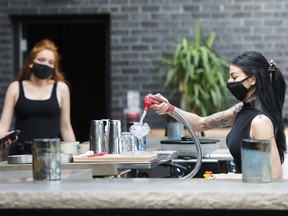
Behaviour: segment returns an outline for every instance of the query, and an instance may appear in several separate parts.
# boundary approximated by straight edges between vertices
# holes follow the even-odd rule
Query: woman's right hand
[[[160,98],[164,101],[166,101],[159,104],[155,104],[151,105],[151,107],[155,112],[156,113],[160,115],[167,114],[168,112],[169,106],[170,108],[170,104],[168,100],[168,99],[161,95],[162,94],[156,93],[158,94],[154,95]]]

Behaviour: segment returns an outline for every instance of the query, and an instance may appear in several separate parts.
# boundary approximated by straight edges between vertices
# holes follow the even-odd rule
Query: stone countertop
[[[284,212],[288,211],[288,179],[284,179],[274,180],[270,183],[245,183],[238,177],[208,179],[200,178],[185,179],[163,178],[123,178],[105,179],[101,178],[87,179],[64,178],[58,181],[32,181],[34,180],[25,181],[21,180],[21,171],[11,179],[5,177],[9,171],[0,172],[0,196],[6,198],[0,200],[0,209],[12,210],[34,209],[38,210],[43,209],[96,210],[103,210],[108,209],[115,210],[149,210],[153,209],[168,210],[230,210],[267,210],[280,211]]]
[[[110,179],[62,179],[58,181],[18,181],[16,178],[12,180],[0,178],[0,196],[6,198],[0,200],[0,209],[7,209],[96,209],[177,209],[185,209],[194,210],[199,209],[250,210],[288,210],[288,180],[275,180],[270,183],[246,183],[239,179],[162,179],[134,178],[126,179],[122,178]]]
[[[33,173],[32,169],[28,170],[14,170],[10,171],[0,172],[0,183],[3,182],[11,183],[16,182],[21,183],[32,182],[33,180]],[[93,177],[91,169],[76,169],[78,170],[72,169],[68,169],[66,170],[61,170],[61,180],[74,179],[78,179],[76,180],[83,179],[92,179]]]

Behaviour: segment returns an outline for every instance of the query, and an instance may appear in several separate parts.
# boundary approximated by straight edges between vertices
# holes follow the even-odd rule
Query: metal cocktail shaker
[[[109,120],[108,127],[108,147],[108,153],[111,154],[117,154],[121,153],[121,149],[122,149],[120,142],[121,134],[121,121],[119,120]]]
[[[90,124],[90,133],[89,135],[90,149],[96,153],[97,152],[106,152],[105,143],[105,133],[104,124],[102,120],[92,120]]]
[[[46,138],[42,139],[38,138],[40,139],[34,139],[32,142],[32,153],[33,167],[32,165],[33,173],[33,180],[60,180],[61,178],[61,159],[60,144],[60,140],[59,138],[51,139]]]
[[[241,155],[242,175],[242,179],[244,182],[263,183],[272,181],[272,169],[271,146],[271,142],[272,141],[268,140],[243,139],[241,145]]]
[[[109,141],[108,136],[108,130],[109,120],[111,119],[101,119],[104,125],[104,131],[105,145],[105,149],[107,153],[108,151],[108,139]]]

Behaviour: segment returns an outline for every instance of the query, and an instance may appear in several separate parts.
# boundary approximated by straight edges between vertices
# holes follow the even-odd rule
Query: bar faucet
[[[197,155],[197,160],[195,165],[191,172],[184,176],[177,179],[186,179],[191,178],[195,176],[199,170],[202,164],[202,151],[199,138],[197,136],[192,126],[184,117],[181,113],[176,110],[174,106],[170,104],[169,109],[168,107],[168,112],[171,112],[177,116],[179,120],[183,123],[191,135],[196,145]],[[151,94],[147,94],[144,98],[144,111],[147,112],[150,106],[154,104],[160,104],[163,102],[167,102],[161,98],[155,95]],[[186,161],[189,162],[189,161],[190,160]]]

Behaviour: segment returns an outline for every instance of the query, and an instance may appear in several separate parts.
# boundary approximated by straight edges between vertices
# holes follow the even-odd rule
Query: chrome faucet
[[[168,111],[171,112],[176,115],[180,122],[181,121],[183,123],[191,135],[196,145],[197,155],[197,160],[195,165],[191,172],[184,176],[179,178],[180,179],[186,179],[191,178],[195,176],[199,170],[202,164],[202,151],[199,138],[197,136],[192,126],[184,117],[181,113],[176,110],[174,106],[170,104]],[[163,100],[159,97],[152,94],[147,94],[144,98],[144,111],[146,111],[147,112],[150,106],[154,104],[160,104],[165,101]],[[189,160],[186,161],[189,162]]]

